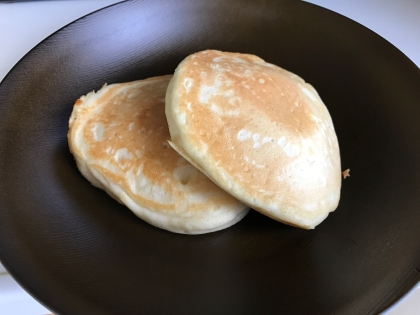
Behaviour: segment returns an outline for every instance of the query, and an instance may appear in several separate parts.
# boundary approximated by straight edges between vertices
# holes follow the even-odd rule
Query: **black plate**
[[[420,280],[420,70],[393,46],[369,30],[337,14],[300,1],[235,1],[158,0],[125,2],[100,11],[72,23],[44,41],[23,58],[2,83],[0,91],[0,259],[18,282],[36,298],[58,314],[374,314],[386,309]],[[315,230],[306,231],[283,225],[252,211],[242,222],[224,231],[198,236],[177,235],[153,227],[136,218],[131,212],[91,185],[81,176],[67,147],[66,134],[73,103],[79,96],[108,83],[121,82],[172,73],[179,62],[188,54],[208,48],[252,53],[299,74],[315,86],[330,110],[340,142],[343,168],[351,168],[351,177],[343,182],[341,202],[337,210]]]

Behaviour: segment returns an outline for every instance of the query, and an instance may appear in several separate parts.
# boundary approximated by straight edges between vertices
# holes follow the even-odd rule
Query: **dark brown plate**
[[[235,1],[156,0],[125,2],[94,13],[62,29],[41,43],[19,62],[0,86],[0,259],[20,284],[37,299],[58,314],[375,314],[387,308],[412,287],[420,278],[420,71],[408,58],[382,38],[358,24],[330,11],[299,1]],[[314,230],[306,231],[283,225],[252,211],[241,223],[223,231],[199,236],[176,235],[153,227],[136,218],[131,212],[91,185],[81,176],[67,147],[67,123],[74,102],[79,96],[108,83],[123,82],[171,73],[182,59],[189,54],[206,48],[253,53],[300,75],[315,86],[330,110],[340,142],[343,168],[351,168],[351,177],[343,182],[341,202],[336,212]]]

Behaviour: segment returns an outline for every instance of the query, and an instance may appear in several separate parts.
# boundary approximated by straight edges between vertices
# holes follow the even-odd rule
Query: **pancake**
[[[169,132],[165,116],[164,101],[166,89],[171,76],[163,76],[127,83],[106,85],[98,91],[89,93],[76,101],[70,118],[68,135],[69,147],[80,171],[93,185],[104,190],[115,199],[124,204],[140,218],[157,227],[177,233],[194,234],[208,233],[229,227],[243,218],[250,209],[226,193],[200,172],[168,145]]]
[[[337,208],[340,197],[341,181],[341,171],[338,141],[330,114],[314,88],[296,75],[253,55],[208,50],[190,55],[179,64],[169,85],[166,95],[166,111],[173,148],[187,159],[227,192],[259,212],[281,222],[306,229],[312,229]]]

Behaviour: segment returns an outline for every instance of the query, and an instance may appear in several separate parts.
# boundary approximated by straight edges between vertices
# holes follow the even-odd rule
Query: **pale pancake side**
[[[266,215],[285,223],[307,229],[313,228],[327,217],[328,213],[335,210],[339,202],[341,183],[341,169],[338,142],[330,115],[315,89],[298,76],[252,55],[209,50],[188,56],[177,68],[166,93],[166,111],[173,147],[222,188],[246,204]]]
[[[127,83],[108,85],[96,92],[92,92],[76,101],[70,118],[68,138],[70,150],[74,156],[80,171],[93,185],[103,189],[111,196],[131,209],[137,216],[155,226],[177,233],[198,234],[216,231],[230,226],[244,217],[248,208],[222,190],[175,151],[168,145],[169,133],[164,110],[164,97],[171,75]]]

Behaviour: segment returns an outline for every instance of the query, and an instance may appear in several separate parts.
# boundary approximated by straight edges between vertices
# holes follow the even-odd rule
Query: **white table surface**
[[[47,36],[76,19],[101,8],[121,1],[119,0],[62,0],[60,1],[36,1],[9,3],[0,3],[0,80],[2,80],[11,69],[26,53]],[[308,2],[322,6],[350,18],[371,29],[389,41],[409,57],[420,68],[420,0],[305,0]],[[51,313],[36,301],[22,289],[4,269],[0,263],[0,315],[38,315]],[[384,313],[384,315],[420,315],[420,282],[405,297]]]

